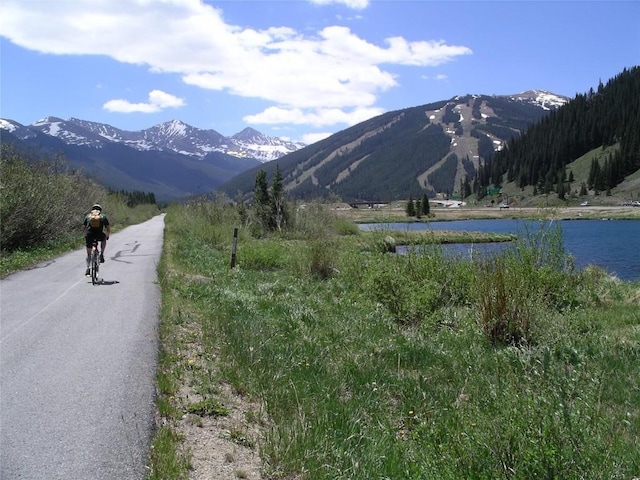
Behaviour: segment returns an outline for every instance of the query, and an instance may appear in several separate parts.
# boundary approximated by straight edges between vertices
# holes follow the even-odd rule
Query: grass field
[[[233,229],[240,224],[233,208],[203,203],[169,208],[166,218],[165,248],[159,271],[163,294],[157,436],[154,446],[151,478],[414,479],[556,478],[631,479],[640,474],[640,284],[617,282],[596,269],[577,272],[568,268],[557,230],[513,245],[502,257],[472,263],[443,255],[438,246],[425,241],[420,253],[400,256],[384,253],[382,233],[361,233],[336,212],[319,206],[298,211],[294,229],[278,235],[251,235],[252,228],[239,228],[236,268],[230,268]],[[227,443],[212,447],[212,436]],[[214,470],[228,469],[227,477]]]

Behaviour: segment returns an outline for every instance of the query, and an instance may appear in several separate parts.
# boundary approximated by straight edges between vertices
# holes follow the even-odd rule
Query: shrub
[[[334,223],[334,227],[335,231],[338,235],[354,235],[356,236],[360,234],[360,230],[356,224],[350,221],[340,218],[336,218]]]
[[[535,227],[525,225],[525,230],[511,248],[505,249],[499,256],[482,260],[478,265],[477,288],[477,299],[479,322],[484,334],[493,344],[508,345],[534,344],[536,333],[541,327],[540,322],[552,312],[574,307],[581,303],[580,292],[580,275],[574,271],[570,259],[564,250],[560,225],[552,222],[542,222]]]
[[[448,257],[436,246],[424,246],[419,249],[403,255],[379,255],[379,261],[372,261],[368,267],[364,283],[364,287],[372,294],[374,299],[387,308],[399,324],[418,323],[429,318],[439,309],[465,304],[468,294],[471,278],[464,270],[471,271],[464,263],[454,258]]]
[[[76,171],[70,170],[64,157],[33,157],[18,151],[10,144],[1,144],[0,149],[0,238],[0,276],[31,266],[39,262],[83,245],[82,234],[83,219],[89,208],[95,201],[101,204],[111,223],[113,233],[119,226],[140,223],[159,213],[156,204],[138,204],[132,208],[127,205],[127,197],[121,192],[111,192]]]
[[[510,270],[504,258],[486,259],[482,268],[482,278],[478,278],[478,311],[481,328],[487,338],[495,345],[515,345],[532,343],[531,328],[534,321],[529,295],[522,282],[522,272]]]
[[[185,234],[190,235],[207,245],[218,250],[223,250],[231,245],[233,234],[233,229],[231,226],[239,224],[240,220],[237,210],[232,206],[228,204],[221,198],[216,198],[212,201],[203,196],[191,200],[183,211],[184,218]]]
[[[319,238],[314,240],[310,240],[308,246],[308,270],[311,275],[322,279],[326,279],[332,276],[336,270],[337,256],[336,252],[338,247],[337,243],[328,238]]]
[[[281,241],[273,240],[262,240],[242,244],[238,249],[238,261],[242,269],[243,268],[254,270],[275,270],[283,268],[287,265],[290,259],[290,246]]]
[[[3,251],[30,248],[61,237],[80,236],[83,216],[92,202],[104,202],[108,195],[108,191],[92,181],[69,169],[63,158],[43,159],[28,158],[17,152],[10,144],[2,144],[0,148],[0,177],[2,181],[2,201],[0,205],[0,244]]]
[[[297,206],[295,213],[291,220],[289,235],[293,235],[298,238],[309,239],[328,236],[336,231],[335,226],[338,221],[335,213],[325,204],[318,202],[310,202]],[[347,228],[342,220],[340,224],[343,231]]]

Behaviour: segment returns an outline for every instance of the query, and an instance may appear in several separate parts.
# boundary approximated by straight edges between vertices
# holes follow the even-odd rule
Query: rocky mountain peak
[[[250,127],[248,127],[233,135],[232,138],[243,141],[250,141],[256,139],[264,139],[265,135],[254,129]]]
[[[163,136],[172,138],[179,137],[179,138],[184,137],[190,134],[194,129],[194,128],[179,120],[172,120],[155,126],[151,128],[143,131],[152,132]]]

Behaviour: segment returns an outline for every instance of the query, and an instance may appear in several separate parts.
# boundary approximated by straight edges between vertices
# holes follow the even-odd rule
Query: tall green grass
[[[331,212],[318,206],[318,224],[306,217],[303,230],[257,239],[242,229],[238,243],[237,268],[229,269],[231,233],[238,220],[233,210],[220,204],[196,207],[174,207],[167,212],[163,278],[163,374],[170,374],[174,385],[187,384],[216,399],[215,382],[229,382],[237,392],[261,403],[269,420],[260,437],[253,439],[262,457],[265,478],[346,479],[572,478],[629,479],[640,474],[640,310],[638,303],[640,285],[616,283],[596,270],[576,271],[558,243],[559,232],[552,227],[531,232],[503,256],[474,262],[447,255],[430,243],[406,255],[382,253],[375,235],[351,231],[334,222]],[[175,410],[163,418],[177,430],[188,403],[173,390],[167,395]],[[195,350],[203,367],[195,371],[187,366]]]

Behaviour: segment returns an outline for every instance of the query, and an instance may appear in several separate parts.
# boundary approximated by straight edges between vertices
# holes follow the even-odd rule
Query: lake
[[[561,225],[565,250],[575,258],[575,264],[579,269],[589,265],[595,265],[625,281],[640,281],[640,221],[634,220],[564,220],[557,222]],[[434,221],[427,223],[361,224],[360,228],[366,230],[380,229],[407,230],[441,230],[510,233],[523,235],[526,229],[539,224],[539,222],[507,219],[486,220]],[[474,244],[472,248],[476,251],[488,251],[501,248],[500,244]],[[471,246],[459,244],[444,247],[448,249],[463,254],[470,253]]]

